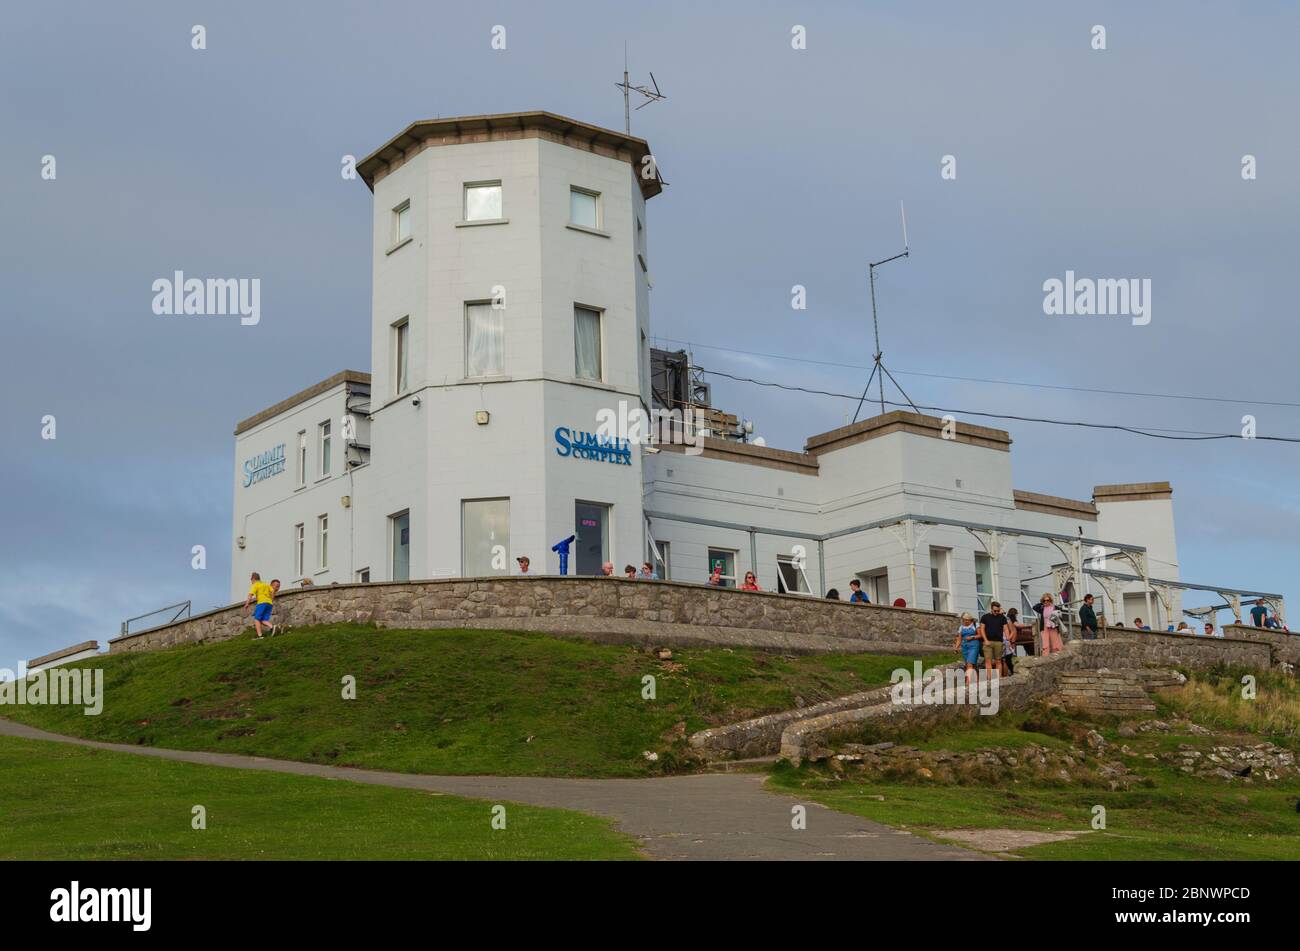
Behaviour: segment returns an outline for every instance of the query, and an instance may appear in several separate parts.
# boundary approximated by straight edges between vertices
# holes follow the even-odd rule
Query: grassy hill
[[[638,776],[679,767],[687,734],[706,727],[818,701],[887,682],[893,668],[912,665],[913,658],[863,654],[790,657],[738,649],[677,649],[667,661],[639,649],[510,632],[472,630],[408,631],[345,624],[302,629],[262,642],[247,636],[217,644],[105,656],[71,665],[104,668],[104,707],[100,716],[85,716],[79,707],[5,705],[0,714],[56,732],[99,740],[193,750],[212,750],[347,766],[438,774]],[[355,677],[356,700],[342,699],[345,676]],[[641,698],[645,676],[655,677],[656,699]]]
[[[491,828],[493,802],[315,778],[186,763],[0,736],[0,798],[6,820],[0,823],[0,858],[5,860],[236,859],[314,860],[323,859],[383,859],[398,860],[629,859],[638,857],[636,841],[614,830],[610,821],[576,812],[510,803],[504,830]],[[196,830],[190,826],[195,804],[206,809],[206,829]]]

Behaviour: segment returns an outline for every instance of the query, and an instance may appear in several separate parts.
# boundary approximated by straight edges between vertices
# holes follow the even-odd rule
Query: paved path
[[[945,845],[763,788],[765,774],[723,773],[648,779],[577,779],[524,777],[436,776],[355,769],[214,752],[182,751],[93,741],[54,734],[0,718],[0,735],[57,742],[198,764],[269,771],[438,792],[476,798],[570,809],[612,818],[623,831],[637,838],[649,857],[680,860],[969,860],[986,858],[980,853]],[[806,830],[791,829],[792,806],[806,805]]]

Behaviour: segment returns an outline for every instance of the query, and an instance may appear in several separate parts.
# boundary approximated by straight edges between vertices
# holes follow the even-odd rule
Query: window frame
[[[305,522],[295,524],[294,545],[294,571],[295,577],[301,578],[305,576]]]
[[[602,193],[597,190],[570,184],[570,204],[568,224],[573,227],[598,232],[604,232],[604,221]],[[573,197],[574,193],[592,198],[594,211],[593,218],[595,223],[591,225],[574,220],[573,207]]]
[[[777,563],[777,593],[811,596],[813,592],[804,566],[800,565],[794,555],[778,554],[776,559]],[[788,566],[794,571],[797,582],[803,586],[803,590],[791,590],[785,579],[782,566]]]
[[[505,338],[506,329],[505,320],[506,307],[495,307],[493,299],[465,300],[463,307],[463,364],[465,379],[469,380],[488,379],[504,376],[506,367]],[[491,314],[500,313],[502,322],[500,364],[495,369],[482,373],[470,373],[470,345],[471,339],[470,308],[486,306]]]
[[[408,314],[390,325],[393,332],[393,374],[394,398],[399,397],[410,391],[409,363],[410,351],[410,318]]]
[[[332,465],[331,461],[332,447],[332,420],[328,419],[318,423],[318,453],[319,457],[318,468],[318,478],[324,479],[331,475]]]
[[[737,576],[739,561],[739,549],[724,548],[719,546],[707,546],[706,553],[706,565],[708,572],[706,580],[712,576],[713,560],[715,552],[731,558],[731,575],[725,574],[721,575],[722,587],[738,588]]]
[[[324,513],[317,516],[318,558],[318,571],[324,572],[329,569],[328,558],[329,513]]]
[[[392,513],[388,517],[389,533],[389,549],[388,556],[390,580],[395,581],[410,581],[411,531],[411,512],[409,508]],[[405,578],[396,578],[397,552],[399,541],[399,532],[398,521],[405,517],[408,536],[406,547],[406,565]]]
[[[306,485],[306,480],[308,467],[307,462],[307,451],[306,428],[298,431],[297,462],[297,488],[304,488]]]
[[[392,208],[392,221],[390,233],[390,250],[394,250],[411,240],[413,236],[413,229],[412,200],[408,198]],[[406,233],[402,234],[402,226],[404,222],[406,226]]]
[[[502,179],[488,180],[464,182],[462,186],[462,222],[468,224],[500,222],[505,220],[504,210],[504,192]],[[497,201],[498,213],[495,217],[481,218],[471,218],[469,214],[469,192],[473,189],[493,188],[497,188],[498,196]]]
[[[952,613],[952,549],[939,546],[930,546],[929,550],[931,582],[931,596],[932,610],[941,613]],[[936,553],[940,553],[940,562],[943,570],[936,566]],[[940,582],[945,580],[944,575],[946,575],[947,586],[936,584],[936,580]]]
[[[992,558],[987,552],[978,552],[974,552],[975,575],[976,605],[980,616],[989,612],[991,603],[994,599],[992,583],[992,573],[994,569]],[[984,589],[980,589],[981,571],[981,560],[987,565],[987,571],[985,577],[985,581],[988,587]]]
[[[575,302],[573,306],[574,366],[574,379],[601,383],[605,382],[605,357],[604,310],[599,308]],[[579,374],[578,355],[578,311],[584,311],[590,314],[594,314],[596,319],[597,345],[597,373],[595,377],[583,376]]]

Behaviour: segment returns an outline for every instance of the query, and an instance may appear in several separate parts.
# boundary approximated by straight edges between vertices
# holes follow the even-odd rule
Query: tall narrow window
[[[394,349],[394,395],[401,395],[407,391],[409,384],[408,372],[409,356],[409,319],[404,319],[393,325]]]
[[[295,526],[294,535],[294,575],[300,578],[303,576],[305,569],[305,524],[301,523]]]
[[[500,375],[504,373],[504,307],[496,307],[490,302],[466,303],[466,377],[472,377]]]
[[[483,221],[498,220],[502,218],[502,188],[500,180],[495,182],[467,183],[464,187],[464,221]]]
[[[470,577],[508,573],[510,546],[510,499],[488,499],[484,500],[463,500],[462,505],[462,576]]]
[[[600,193],[576,187],[571,187],[571,212],[570,223],[579,226],[597,230],[601,229],[600,200]]]
[[[407,511],[390,516],[391,538],[392,542],[391,581],[409,581],[410,555],[410,513]]]
[[[327,420],[318,425],[318,450],[320,457],[320,477],[328,476],[331,471],[331,422]]]
[[[575,306],[575,376],[579,378],[598,381],[602,379],[601,334],[601,312],[585,307]]]
[[[323,570],[328,568],[328,540],[329,518],[327,514],[318,516],[318,533],[319,569]]]
[[[715,569],[720,570],[720,579],[723,587],[736,587],[736,558],[737,552],[733,550],[716,548],[709,548],[707,552],[710,577]]]
[[[947,612],[951,610],[950,603],[951,580],[950,569],[950,549],[931,547],[930,552],[930,568],[932,595],[932,606],[934,611]]]
[[[393,209],[392,244],[395,246],[411,238],[411,206],[408,199]]]
[[[976,553],[974,557],[975,565],[976,590],[978,611],[982,614],[988,612],[993,599],[992,588],[992,561],[990,555],[983,553]]]
[[[300,488],[306,484],[307,462],[307,435],[305,430],[298,432],[297,459],[297,483]]]

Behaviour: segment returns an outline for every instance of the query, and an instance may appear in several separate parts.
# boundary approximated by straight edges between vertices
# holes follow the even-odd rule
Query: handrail
[[[191,613],[192,603],[189,599],[175,604],[169,605],[141,615],[124,620],[120,626],[120,636],[126,636],[129,632],[129,625],[134,621],[139,620],[176,609],[176,613],[168,620],[162,622],[154,627],[177,622],[182,616],[189,617]]]

